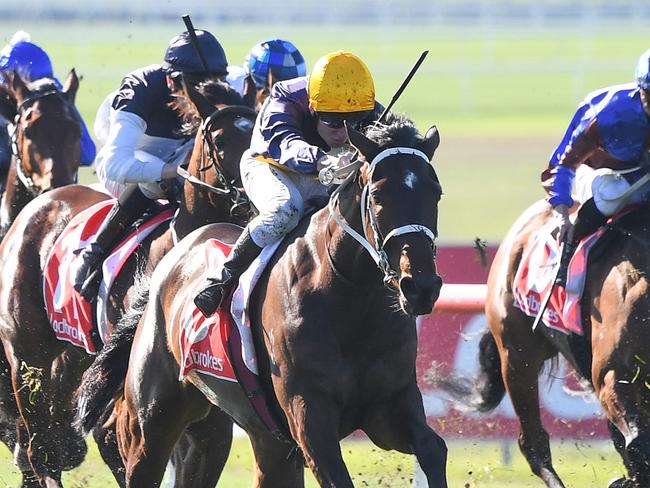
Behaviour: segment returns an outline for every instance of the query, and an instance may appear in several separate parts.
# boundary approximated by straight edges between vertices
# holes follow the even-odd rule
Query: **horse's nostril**
[[[403,295],[408,298],[414,297],[418,292],[415,282],[412,278],[408,277],[404,277],[400,280],[399,285],[400,289]]]

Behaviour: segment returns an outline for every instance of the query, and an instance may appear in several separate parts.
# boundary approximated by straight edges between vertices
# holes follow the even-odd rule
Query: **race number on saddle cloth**
[[[524,253],[514,278],[513,285],[514,305],[527,315],[533,318],[537,317],[540,305],[553,284],[554,271],[560,258],[559,244],[552,235],[557,228],[554,223],[538,230],[533,237],[534,241]],[[547,327],[568,334],[572,333],[583,335],[581,304],[582,295],[584,290],[589,254],[608,228],[600,227],[597,231],[581,239],[569,264],[566,287],[555,286],[542,320]],[[637,209],[639,204],[631,204],[626,206],[607,221],[609,225]],[[577,211],[572,215],[575,219]]]
[[[179,382],[194,372],[208,375],[223,380],[240,383],[258,414],[268,428],[273,432],[277,432],[278,428],[266,402],[259,383],[256,352],[254,346],[250,318],[248,312],[249,297],[263,271],[281,242],[266,247],[249,268],[240,278],[238,287],[224,302],[216,313],[206,318],[195,305],[192,299],[203,281],[198,281],[195,290],[184,295],[185,301],[181,308],[179,321],[181,328],[179,343],[182,361]],[[226,260],[231,251],[232,247],[216,239],[211,239],[205,243],[205,277],[216,273]]]
[[[105,303],[112,284],[127,260],[145,238],[160,225],[167,225],[173,216],[173,212],[169,206],[161,206],[161,211],[154,214],[126,236],[109,255],[103,264],[103,277],[97,300],[94,305],[83,299],[73,288],[74,278],[78,264],[78,250],[82,248],[92,239],[115,204],[116,199],[110,199],[98,203],[80,213],[71,220],[59,237],[48,257],[44,268],[43,287],[44,300],[49,320],[57,338],[83,348],[90,354],[96,354],[98,343],[92,340],[95,329],[102,343],[107,342],[109,334]]]
[[[535,318],[539,311],[540,305],[551,289],[555,275],[554,271],[560,258],[560,250],[557,241],[551,234],[551,228],[541,228],[535,235],[534,241],[527,249],[523,255],[513,282],[514,305],[527,315]],[[554,287],[553,292],[541,321],[548,327],[566,334],[574,333],[583,336],[580,306],[582,294],[584,288],[589,251],[605,231],[602,227],[594,234],[588,236],[580,242],[569,264],[566,287]]]

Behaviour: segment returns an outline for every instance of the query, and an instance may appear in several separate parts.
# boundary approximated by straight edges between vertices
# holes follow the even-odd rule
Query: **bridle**
[[[178,174],[193,185],[198,186],[218,195],[223,196],[228,196],[231,204],[230,209],[231,216],[241,216],[250,212],[250,201],[235,184],[235,178],[228,179],[224,168],[223,159],[220,155],[219,146],[219,141],[212,138],[211,130],[218,119],[226,115],[234,113],[244,116],[249,115],[256,116],[256,112],[251,107],[234,105],[216,110],[202,122],[200,129],[202,136],[202,146],[200,165],[198,169],[199,174],[204,173],[212,168],[215,172],[220,186],[213,186],[192,175],[184,168],[178,166]],[[207,163],[204,159],[207,154]]]
[[[18,129],[21,117],[26,113],[36,101],[51,96],[61,94],[60,90],[56,89],[49,89],[44,91],[33,93],[22,101],[17,107],[13,127],[10,127],[11,146],[12,154],[16,163],[16,171],[19,180],[32,197],[37,197],[50,188],[39,188],[30,176],[26,173],[20,151],[18,136]]]
[[[392,155],[405,154],[414,155],[422,159],[427,165],[431,164],[428,157],[419,149],[404,147],[394,147],[382,151],[373,159],[369,165],[367,181],[362,190],[360,208],[363,236],[353,229],[336,210],[341,189],[356,177],[356,172],[351,173],[346,179],[331,195],[328,207],[330,216],[340,227],[360,244],[370,255],[383,275],[383,284],[388,287],[399,274],[391,268],[385,248],[390,239],[402,235],[412,233],[423,233],[430,242],[434,252],[434,261],[436,254],[436,233],[427,227],[420,224],[410,223],[391,229],[383,238],[378,225],[374,202],[370,189],[375,168],[380,163]],[[372,233],[372,245],[368,233],[368,227]]]

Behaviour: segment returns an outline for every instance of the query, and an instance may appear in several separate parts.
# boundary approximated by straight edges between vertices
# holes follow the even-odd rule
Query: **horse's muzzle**
[[[414,316],[429,314],[433,309],[433,307],[439,296],[442,285],[442,278],[436,274],[428,275],[404,276],[399,281],[399,288],[401,293],[405,300],[404,306],[407,313]]]

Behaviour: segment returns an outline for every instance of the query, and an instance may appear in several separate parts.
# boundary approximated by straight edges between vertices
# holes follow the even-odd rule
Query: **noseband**
[[[233,217],[248,212],[249,202],[248,198],[235,186],[235,179],[228,179],[224,168],[223,161],[219,153],[219,144],[211,137],[211,130],[217,119],[225,115],[233,113],[244,115],[257,115],[254,110],[246,106],[237,106],[235,105],[217,109],[202,122],[200,129],[203,135],[202,141],[203,147],[201,153],[201,164],[198,170],[200,174],[214,168],[220,186],[218,187],[209,184],[192,175],[186,170],[179,166],[178,170],[178,174],[186,180],[211,192],[221,196],[229,196],[231,204],[230,213]],[[204,165],[204,154],[207,154],[208,164]]]
[[[401,147],[387,149],[379,153],[370,163],[368,173],[368,180],[362,191],[360,206],[363,236],[350,227],[336,211],[340,190],[355,176],[353,172],[332,194],[328,207],[331,218],[347,233],[363,246],[373,259],[382,273],[384,285],[388,286],[399,274],[391,268],[387,254],[384,249],[389,240],[400,235],[412,233],[422,233],[428,238],[434,251],[434,260],[436,247],[435,243],[436,235],[432,230],[425,226],[413,223],[400,226],[389,231],[382,240],[375,211],[375,205],[369,190],[372,184],[373,173],[378,164],[390,156],[401,154],[415,155],[423,159],[428,166],[430,163],[429,158],[421,151],[413,148]],[[367,228],[371,228],[374,246],[370,243]]]
[[[35,93],[23,100],[17,108],[17,112],[15,117],[13,126],[11,129],[11,146],[12,154],[16,162],[16,169],[19,180],[31,195],[32,197],[36,197],[43,193],[46,189],[37,187],[33,180],[25,171],[23,164],[23,160],[20,154],[20,150],[18,138],[18,127],[21,117],[34,102],[40,99],[61,93],[58,89],[52,89]]]

